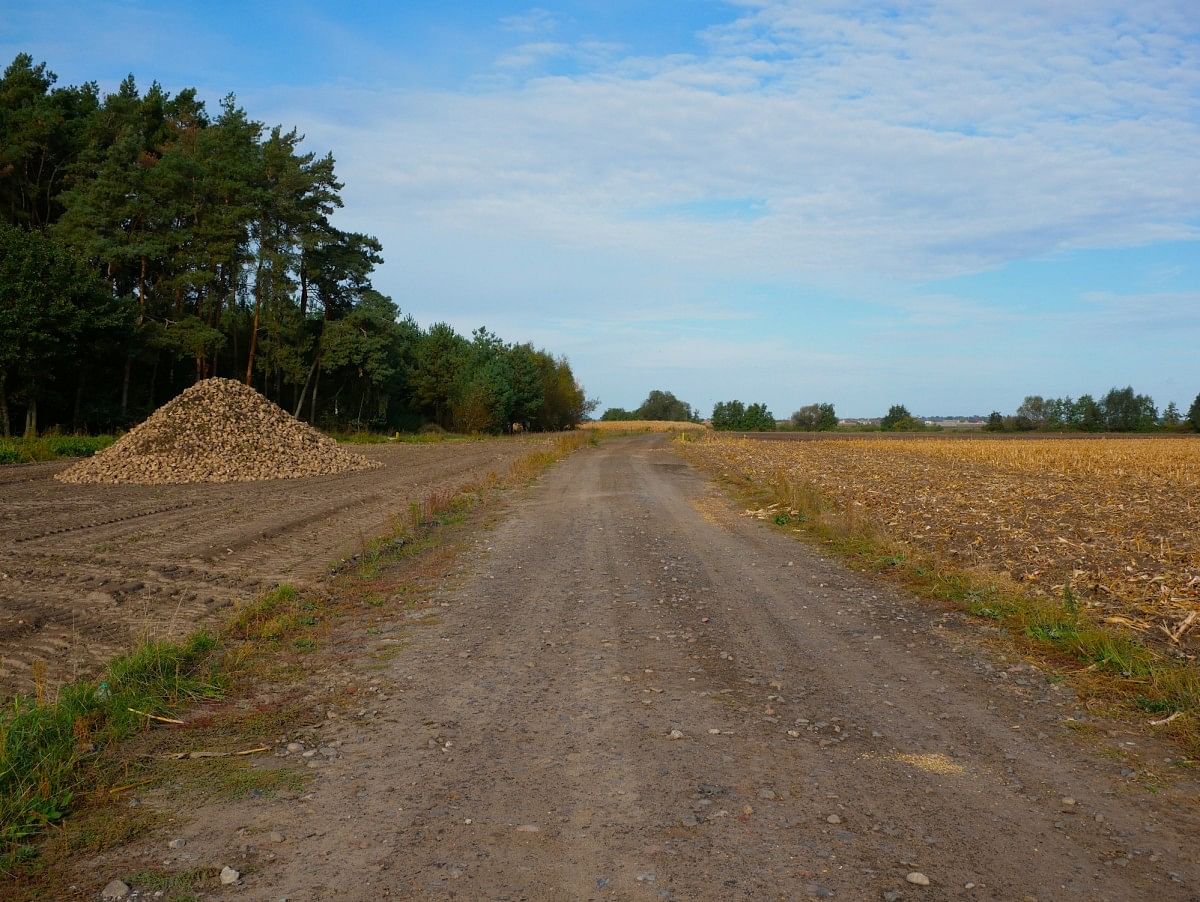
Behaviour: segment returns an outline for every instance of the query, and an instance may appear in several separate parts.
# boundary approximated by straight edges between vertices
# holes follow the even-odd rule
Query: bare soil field
[[[1067,588],[1102,619],[1154,639],[1180,652],[1195,653],[1200,609],[1200,532],[1195,528],[1200,504],[1200,439],[1180,437],[994,439],[990,437],[925,437],[909,440],[873,435],[813,441],[770,441],[710,433],[685,447],[690,458],[741,483],[777,488],[785,494],[812,495],[881,534],[956,568],[1006,575],[1035,594],[1060,598]]]
[[[179,638],[219,612],[282,581],[301,584],[322,574],[337,557],[358,551],[365,542],[387,529],[390,518],[407,516],[410,503],[506,472],[517,458],[553,440],[531,437],[462,443],[357,446],[354,450],[383,464],[380,469],[329,476],[218,485],[66,485],[52,478],[70,462],[9,466],[0,472],[0,698],[41,685],[50,689],[64,681],[94,672],[100,664],[142,638]]]

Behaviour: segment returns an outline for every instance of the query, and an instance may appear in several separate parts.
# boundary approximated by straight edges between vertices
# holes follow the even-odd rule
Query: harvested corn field
[[[847,438],[796,442],[770,442],[711,434],[684,446],[692,459],[737,480],[801,490],[863,520],[882,533],[954,567],[1006,574],[1036,594],[1058,596],[1067,587],[1102,620],[1133,629],[1179,648],[1196,648],[1200,603],[1200,440],[1181,438],[1035,440]]]
[[[660,433],[683,432],[704,432],[709,428],[703,424],[685,421],[649,420],[624,420],[622,421],[594,421],[581,424],[581,428],[596,430],[601,433]]]

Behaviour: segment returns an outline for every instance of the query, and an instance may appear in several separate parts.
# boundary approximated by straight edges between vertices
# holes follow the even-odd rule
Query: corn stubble
[[[763,442],[709,434],[685,447],[702,462],[727,475],[762,486],[808,486],[844,515],[860,518],[889,537],[956,568],[1006,574],[1033,594],[1060,598],[1067,589],[1103,621],[1154,636],[1179,647],[1199,638],[1200,564],[1200,441],[1187,439],[943,440],[898,441],[880,438],[800,442]]]
[[[612,433],[673,433],[677,432],[696,433],[706,432],[708,428],[704,424],[685,421],[647,420],[623,420],[621,421],[594,421],[581,424],[580,429],[592,430],[601,434]]]

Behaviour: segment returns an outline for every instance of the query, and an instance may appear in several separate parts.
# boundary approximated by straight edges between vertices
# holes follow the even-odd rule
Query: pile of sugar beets
[[[344,449],[333,440],[287,413],[252,388],[231,379],[211,378],[194,384],[104,451],[55,475],[64,483],[151,484],[220,483],[326,475],[375,468],[381,464]]]

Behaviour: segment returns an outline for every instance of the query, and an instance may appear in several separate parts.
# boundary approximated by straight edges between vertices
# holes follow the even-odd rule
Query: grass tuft
[[[220,690],[213,669],[212,652],[216,644],[212,637],[201,631],[182,643],[150,641],[111,662],[103,679],[65,685],[52,702],[18,696],[0,714],[0,869],[6,870],[30,854],[29,841],[42,830],[64,817],[85,780],[84,765],[104,748],[146,727],[150,715],[162,715],[191,700],[215,696]]]

